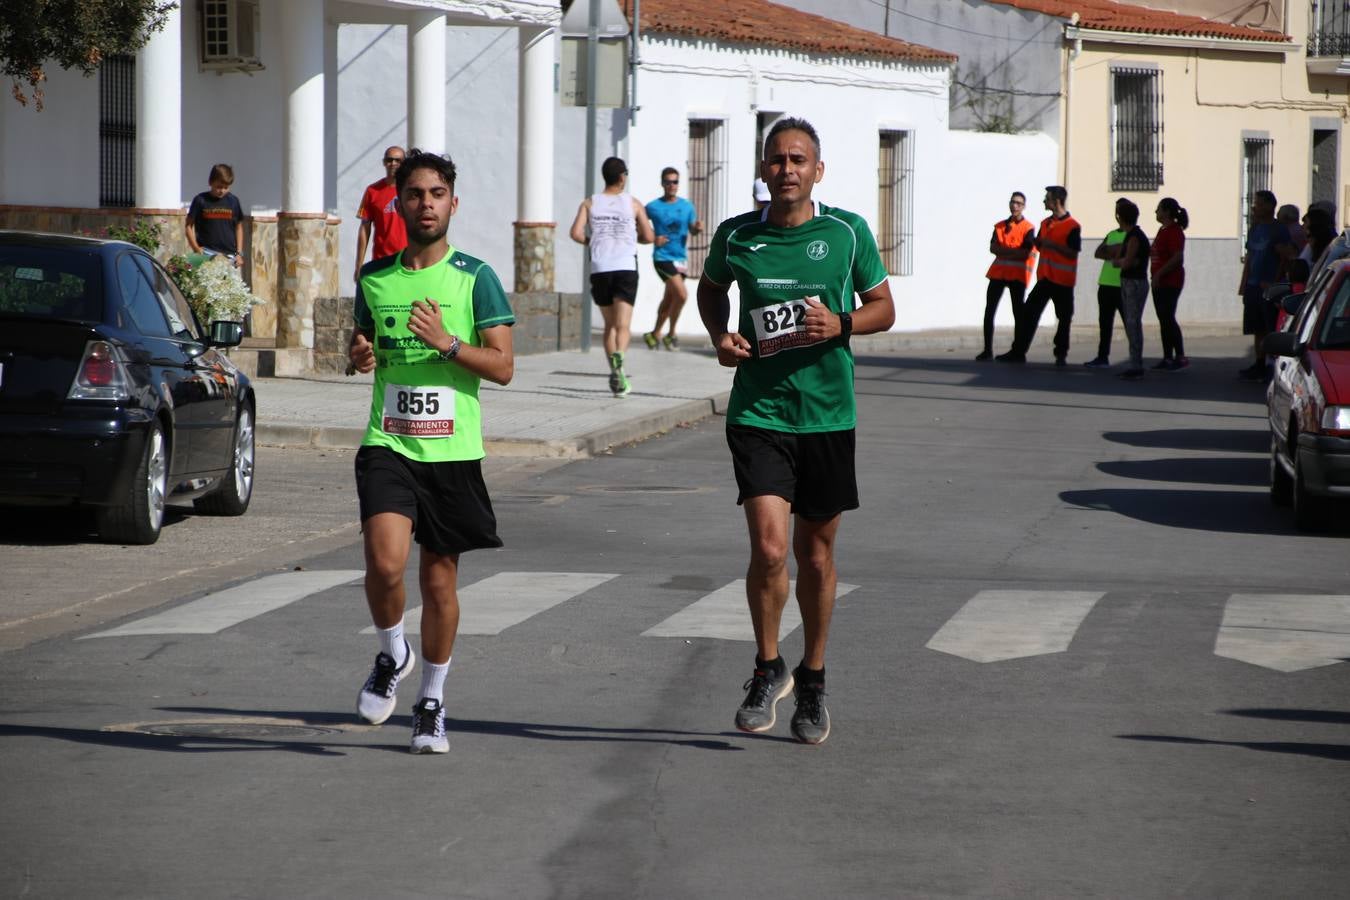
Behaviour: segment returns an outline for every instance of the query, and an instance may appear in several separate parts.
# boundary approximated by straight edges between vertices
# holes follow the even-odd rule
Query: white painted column
[[[554,73],[556,34],[555,29],[521,28],[519,36],[518,161],[518,221],[529,223],[553,222],[554,164],[554,122],[555,118]]]
[[[409,146],[431,152],[444,153],[446,148],[446,20],[443,14],[425,11],[419,11],[412,14],[407,31],[407,57],[408,136]]]
[[[176,5],[167,14],[163,29],[152,34],[150,41],[137,53],[135,73],[136,83],[135,201],[138,208],[178,209],[183,203],[182,169],[181,30],[181,11]]]
[[[319,213],[324,210],[325,111],[324,68],[324,0],[288,0],[279,5],[280,21],[281,76],[283,96],[282,158],[283,162],[282,207],[283,212]]]

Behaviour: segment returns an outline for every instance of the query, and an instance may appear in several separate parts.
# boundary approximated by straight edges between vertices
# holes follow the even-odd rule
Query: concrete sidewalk
[[[606,447],[642,439],[724,410],[734,371],[718,365],[710,350],[650,351],[638,341],[629,351],[625,366],[633,385],[628,397],[614,398],[607,385],[608,368],[603,351],[552,353],[517,357],[514,378],[505,388],[484,381],[480,390],[486,447],[488,455],[577,458],[605,451]],[[270,446],[333,448],[358,448],[369,414],[373,375],[304,377],[300,378],[253,378],[257,401],[257,440]]]
[[[484,381],[481,391],[485,440],[489,456],[580,458],[604,451],[607,447],[640,440],[725,410],[734,371],[718,365],[706,338],[687,338],[688,347],[678,352],[648,350],[636,335],[625,362],[634,388],[627,398],[614,398],[607,386],[608,367],[597,335],[591,352],[568,351],[517,357],[513,381],[503,388]],[[369,414],[372,375],[253,378],[258,404],[257,438],[261,445],[349,449],[359,447]],[[853,340],[854,354],[948,352],[973,355],[982,345],[979,329],[950,329],[921,332],[868,335]],[[1232,337],[1237,329],[1227,324],[1185,325],[1187,338]],[[1096,344],[1096,322],[1073,327],[1073,345],[1086,352]],[[1054,321],[1048,317],[1032,350],[1048,356]],[[1145,348],[1157,353],[1156,327],[1145,326]],[[1001,352],[1012,338],[1008,329],[1000,329],[995,344]],[[1116,327],[1116,342],[1123,343],[1122,329]]]

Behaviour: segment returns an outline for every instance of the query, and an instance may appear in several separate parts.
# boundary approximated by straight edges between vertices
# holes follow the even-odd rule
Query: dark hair
[[[679,176],[679,172],[676,168],[667,166],[663,169],[660,174],[661,179],[664,180],[667,175],[672,175]]]
[[[601,168],[601,173],[606,186],[608,187],[619,183],[622,177],[628,173],[626,163],[621,159],[617,157],[610,157],[603,162]]]
[[[224,182],[227,186],[232,184],[234,180],[234,174],[231,166],[224,163],[218,163],[212,166],[208,180],[208,184],[218,181]]]
[[[1010,200],[1014,198],[1021,198],[1025,205],[1026,198],[1025,194],[1020,191],[1013,191],[1010,197]]]
[[[815,149],[817,162],[821,159],[821,143],[816,129],[805,119],[794,117],[785,117],[776,121],[765,138],[764,145],[765,152],[772,141],[779,133],[790,130],[800,131],[807,135]]]
[[[1189,226],[1189,217],[1185,208],[1181,207],[1176,199],[1171,197],[1164,197],[1159,202],[1159,208],[1165,213],[1184,231]]]
[[[1312,257],[1316,260],[1337,235],[1333,217],[1324,207],[1314,206],[1309,209],[1304,218],[1309,244],[1312,248]]]
[[[1279,204],[1273,191],[1263,189],[1255,192],[1253,196],[1253,200],[1260,200],[1268,203],[1273,209]]]
[[[1139,208],[1135,203],[1126,198],[1121,198],[1116,201],[1116,212],[1124,225],[1132,226],[1137,225],[1139,217]]]
[[[1065,187],[1058,185],[1050,185],[1044,189],[1052,199],[1064,204],[1067,200],[1068,193]]]
[[[1305,283],[1310,275],[1310,268],[1309,264],[1305,259],[1298,258],[1289,261],[1287,265],[1289,280],[1294,283]]]
[[[456,167],[449,156],[443,156],[411,147],[406,153],[404,161],[400,164],[395,175],[397,192],[401,197],[405,185],[413,172],[419,169],[430,169],[437,172],[453,193],[457,175]]]

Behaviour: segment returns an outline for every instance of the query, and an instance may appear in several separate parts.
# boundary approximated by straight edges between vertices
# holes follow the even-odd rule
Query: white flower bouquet
[[[218,320],[241,321],[254,305],[262,305],[264,301],[251,293],[234,265],[225,256],[215,255],[195,265],[188,257],[176,257],[170,264],[170,272],[202,324],[209,327],[210,323]]]

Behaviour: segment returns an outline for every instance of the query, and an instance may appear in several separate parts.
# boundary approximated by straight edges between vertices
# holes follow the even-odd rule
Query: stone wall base
[[[514,289],[516,293],[537,292],[553,292],[555,284],[555,223],[515,222],[514,227]]]

